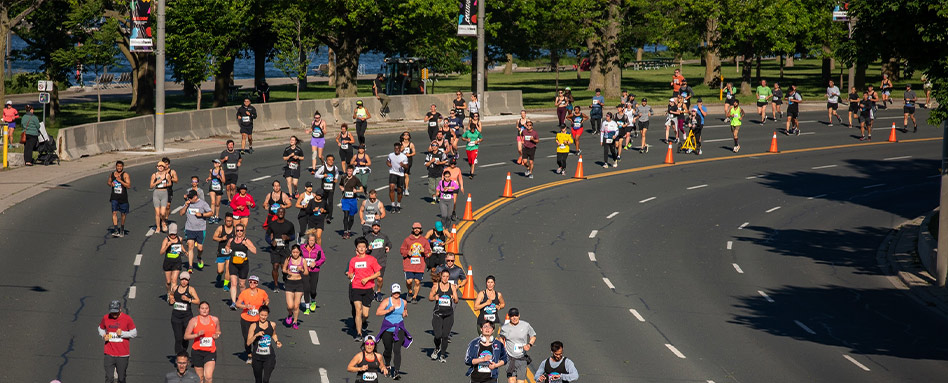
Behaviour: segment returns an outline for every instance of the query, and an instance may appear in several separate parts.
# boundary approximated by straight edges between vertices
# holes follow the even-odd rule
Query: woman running
[[[238,189],[238,194],[233,197],[230,202],[230,205],[233,211],[234,218],[236,222],[244,226],[247,226],[251,209],[256,207],[253,197],[246,192],[248,188],[246,184],[241,184]]]
[[[308,224],[309,230],[315,230],[315,234],[318,242],[321,246],[321,236],[324,229],[326,213],[326,201],[324,201],[321,194],[316,193],[314,197],[306,206],[306,210],[309,214],[309,219]]]
[[[408,315],[406,306],[407,302],[401,298],[401,286],[396,283],[391,286],[391,296],[386,300],[377,308],[376,315],[384,317],[380,330],[380,337],[384,347],[383,356],[386,365],[390,371],[390,377],[394,380],[400,380],[399,374],[401,363],[401,348],[406,344],[411,344],[407,341],[412,337],[405,327],[404,318]]]
[[[437,267],[445,264],[445,260],[447,252],[447,245],[454,240],[444,231],[445,227],[442,221],[436,221],[434,228],[428,231],[425,235],[431,249],[431,254],[426,261],[432,283],[437,283],[441,275],[436,272]]]
[[[275,323],[268,320],[269,314],[269,306],[263,305],[258,310],[258,321],[251,324],[247,334],[247,346],[251,346],[251,364],[256,383],[268,383],[276,364],[275,353],[273,347],[281,348],[282,344],[275,332]]]
[[[443,148],[446,154],[449,158],[452,157],[456,158],[458,153],[457,148],[459,138],[461,134],[458,133],[461,126],[456,124],[457,119],[453,117],[453,110],[452,112],[452,117],[448,119],[444,119],[440,129],[443,137],[439,140],[436,136],[435,142],[438,142],[439,147]]]
[[[479,312],[477,320],[477,327],[479,328],[486,322],[490,322],[496,325],[501,324],[502,320],[499,314],[506,305],[505,301],[501,293],[495,290],[496,284],[494,275],[489,275],[486,279],[486,290],[479,292],[474,302],[474,310]]]
[[[437,181],[436,190],[438,197],[438,201],[440,209],[440,223],[445,227],[450,227],[452,223],[452,219],[449,212],[453,212],[460,186],[457,182],[451,180],[451,173],[448,169],[442,172],[442,179]]]
[[[169,191],[172,186],[173,180],[167,164],[160,160],[156,166],[156,172],[152,174],[149,187],[153,190],[153,204],[155,211],[155,230],[159,232],[166,232],[168,228],[166,217],[168,212],[168,205],[170,201],[170,195]]]
[[[724,105],[724,118],[722,118],[722,121],[726,121],[730,113],[731,108],[735,105],[737,99],[733,88],[733,84],[729,82],[726,85],[724,89],[725,100]]]
[[[516,137],[518,155],[517,164],[521,166],[523,161],[522,157],[523,139],[522,133],[526,128],[526,123],[529,121],[526,115],[526,111],[521,109],[520,117],[517,121],[516,125],[517,131],[517,139]]]
[[[219,318],[209,315],[210,307],[208,301],[202,301],[199,306],[199,315],[191,319],[188,324],[184,338],[187,340],[193,340],[192,347],[191,360],[197,374],[200,378],[202,383],[205,382],[209,383],[213,381],[213,375],[216,364],[216,340],[221,336],[221,328]]]
[[[400,139],[402,149],[402,153],[405,154],[408,160],[407,165],[404,169],[405,177],[404,183],[405,187],[404,193],[405,197],[409,195],[409,181],[411,172],[411,168],[413,164],[413,159],[416,154],[415,146],[411,140],[411,135],[407,130],[401,134]]]
[[[893,103],[890,97],[891,96],[891,92],[893,88],[893,84],[891,80],[887,74],[883,74],[883,78],[881,82],[881,86],[880,86],[882,93],[882,109],[887,109],[886,103]]]
[[[379,373],[385,376],[389,374],[388,368],[381,361],[382,355],[376,352],[376,338],[370,335],[365,337],[360,347],[362,351],[355,355],[350,361],[346,370],[357,374],[356,383],[374,383],[379,381]]]
[[[577,155],[581,154],[580,144],[579,139],[583,132],[583,124],[589,117],[581,112],[581,107],[577,107],[579,106],[573,108],[572,114],[569,116],[570,122],[569,124],[571,128],[571,134],[573,138],[577,154]]]
[[[473,127],[479,132],[483,132],[482,123],[479,117],[479,113],[472,113],[471,116],[471,120],[468,124]]]
[[[340,204],[344,215],[344,228],[343,239],[348,239],[353,235],[352,226],[354,225],[355,217],[358,213],[358,199],[355,193],[364,193],[364,188],[359,179],[354,176],[354,169],[350,166],[345,172],[338,185],[342,192],[342,196]],[[411,156],[408,161],[411,162]]]
[[[208,202],[210,203],[213,215],[209,222],[213,224],[220,222],[220,207],[222,196],[225,193],[224,186],[226,178],[222,168],[220,159],[215,158],[212,162],[213,166],[209,171],[209,175],[205,181],[209,183],[209,195],[210,199]]]
[[[354,169],[354,174],[360,181],[364,188],[368,189],[368,177],[371,172],[371,168],[370,167],[372,162],[370,156],[366,154],[365,145],[358,145],[358,151],[352,159],[351,158],[350,164]]]
[[[168,225],[168,236],[162,242],[159,253],[164,256],[162,267],[165,275],[166,285],[166,294],[171,295],[171,288],[174,282],[178,280],[182,265],[182,255],[187,256],[187,250],[182,239],[178,234],[177,225],[175,222]]]
[[[783,103],[784,94],[780,87],[779,83],[774,83],[772,94],[771,106],[772,110],[772,116],[774,121],[778,121],[778,118],[783,118],[783,113],[781,110]]]
[[[617,123],[613,119],[613,114],[610,112],[605,115],[605,120],[602,122],[600,140],[600,144],[603,149],[603,168],[608,168],[610,155],[613,159],[612,167],[618,167],[617,149],[617,145],[615,141],[619,130]]]
[[[301,174],[300,167],[300,161],[306,159],[301,148],[299,148],[299,139],[295,136],[291,136],[289,146],[285,148],[282,157],[286,164],[284,172],[284,177],[287,183],[287,190],[290,195],[294,196],[298,194],[298,182]]]
[[[189,285],[190,273],[186,272],[179,273],[179,282],[172,287],[172,293],[168,297],[168,302],[172,307],[171,323],[175,340],[174,345],[174,349],[175,355],[187,351],[188,343],[184,337],[190,321],[193,316],[193,312],[191,306],[193,302],[200,302],[199,298],[194,287]]]
[[[556,111],[559,123],[562,124],[566,122],[567,113],[566,112],[566,108],[570,101],[566,98],[563,90],[559,90],[555,99],[554,103],[556,107]]]
[[[317,196],[313,191],[313,186],[312,182],[307,182],[304,186],[304,192],[298,196],[295,206],[300,209],[298,213],[299,233],[297,237],[301,242],[304,237],[304,233],[306,233],[309,228],[309,216],[313,214],[308,208],[309,202]]]
[[[439,360],[443,363],[447,363],[445,357],[449,338],[454,322],[454,310],[458,300],[457,285],[449,283],[450,273],[447,269],[441,271],[439,282],[431,289],[428,299],[435,302],[432,320],[434,339],[434,348],[430,354],[431,360]]]
[[[350,161],[352,160],[354,152],[355,138],[348,130],[348,125],[342,122],[340,134],[335,139],[339,149],[339,154],[341,165],[344,171],[350,167]]]
[[[316,304],[315,299],[317,295],[317,289],[319,278],[320,267],[326,260],[322,247],[317,242],[315,231],[311,230],[306,236],[306,240],[300,248],[303,257],[309,272],[303,277],[304,283],[304,296],[305,301],[304,306],[305,308],[304,315],[308,315],[316,310]]]
[[[300,303],[303,297],[305,288],[303,279],[308,277],[308,269],[305,264],[307,262],[301,257],[302,253],[299,245],[292,245],[291,250],[291,256],[284,261],[282,268],[283,272],[286,277],[285,288],[285,292],[288,314],[284,322],[287,326],[292,325],[292,329],[299,329],[298,320],[300,309]]]
[[[225,292],[229,291],[230,277],[229,265],[230,259],[230,252],[226,248],[227,243],[235,236],[235,225],[232,213],[225,213],[224,223],[215,230],[212,236],[213,240],[218,242],[216,260],[217,270],[216,287],[222,287]]]
[[[476,165],[479,146],[483,139],[482,133],[478,130],[476,125],[472,122],[469,126],[469,130],[464,133],[461,138],[467,142],[466,147],[467,160],[470,166],[470,171],[469,178],[473,180]]]
[[[246,227],[242,224],[237,224],[234,230],[235,234],[234,238],[230,239],[225,247],[231,255],[230,266],[229,265],[231,286],[232,286],[230,293],[231,301],[231,309],[236,310],[235,304],[239,290],[243,291],[246,287],[250,267],[248,259],[249,254],[257,255],[257,249],[245,233]]]
[[[314,118],[310,128],[308,128],[305,132],[311,136],[312,162],[311,170],[317,168],[319,162],[324,161],[323,152],[325,144],[325,138],[327,131],[325,121],[321,119],[321,115],[319,111],[314,112]]]

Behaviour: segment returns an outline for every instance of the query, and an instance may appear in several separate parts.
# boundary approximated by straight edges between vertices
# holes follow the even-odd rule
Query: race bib
[[[605,143],[609,144],[613,143],[613,139],[611,138],[606,138],[605,141]]]
[[[438,300],[438,305],[444,307],[449,307],[451,304],[451,297],[447,295],[441,295]]]
[[[124,341],[124,339],[116,333],[114,332],[110,332],[108,333],[109,337],[108,341],[114,343],[120,343]]]
[[[267,347],[258,346],[256,353],[258,355],[266,356],[271,354],[271,349],[268,345]]]
[[[163,179],[163,180],[156,185],[156,188],[162,188],[166,187],[166,180]]]
[[[565,149],[568,147],[564,144],[559,144],[558,147],[558,149]]]
[[[212,179],[211,186],[211,190],[216,191],[221,191],[221,184],[219,180],[215,178],[216,179]]]
[[[364,372],[362,375],[362,380],[368,382],[373,382],[377,380],[378,376],[376,372]]]
[[[514,352],[518,353],[522,353],[523,351],[523,345],[517,344],[515,344],[514,347]]]
[[[323,185],[323,189],[326,190],[332,190],[334,185],[333,183],[324,183]]]
[[[556,372],[552,372],[548,374],[549,380],[554,381],[560,381],[561,379],[560,373]]]
[[[496,314],[484,314],[484,319],[487,321],[494,322],[496,319]]]
[[[259,312],[258,309],[254,308],[250,309],[248,309],[247,314],[251,316],[257,316]]]
[[[306,261],[306,265],[311,268],[315,266],[315,262],[316,260],[311,258],[307,258]]]
[[[288,164],[288,168],[292,170],[295,170],[299,168],[299,163],[297,162],[289,162]]]
[[[200,213],[199,209],[195,208],[189,208],[188,210],[188,214],[192,215],[196,215],[195,216]]]
[[[758,95],[758,97],[759,101],[763,101],[762,102],[766,100],[766,96],[764,95]]]
[[[246,116],[246,115],[241,117],[242,122],[246,122],[244,123],[250,122],[251,119],[250,116]]]
[[[226,166],[226,168],[230,170],[234,170],[237,169],[237,164],[233,163],[227,163]]]
[[[341,144],[340,145],[340,149],[346,150],[349,149],[349,144],[347,143],[343,143]]]
[[[431,127],[435,127],[437,126],[437,122],[432,120],[428,122],[428,126]]]
[[[200,347],[212,347],[214,339],[211,337],[201,337],[200,340]]]
[[[258,339],[256,354],[261,355],[270,355],[271,351],[271,347],[272,339],[270,335],[263,335]]]
[[[776,96],[774,96],[773,99],[773,101],[779,101],[780,99],[780,97]]]
[[[574,129],[578,129],[582,127],[582,125],[581,121],[574,121],[573,126]]]
[[[288,269],[289,269],[290,273],[298,273],[299,271],[299,266],[297,265],[290,265]]]
[[[374,222],[375,220],[375,214],[365,213],[367,214],[364,214],[366,222]]]
[[[444,247],[443,245],[436,245],[432,246],[432,251],[435,253],[443,253],[445,248]]]
[[[456,280],[453,280],[449,279],[448,282],[449,283],[453,285],[456,284]]]
[[[278,247],[285,247],[285,243],[283,239],[281,238],[275,238],[274,241],[275,246]]]
[[[410,260],[410,264],[415,265],[421,264],[421,258],[419,257],[411,257]]]
[[[312,133],[312,137],[315,138],[321,138],[323,137],[323,133],[321,128],[318,127],[314,127]]]
[[[307,205],[311,199],[312,200],[314,197],[315,196],[306,195],[304,193],[303,201],[303,205]]]
[[[175,301],[173,305],[173,309],[177,311],[187,311],[188,307],[189,306],[185,303],[183,302],[179,302]]]
[[[491,369],[489,367],[490,362],[483,362],[478,364],[478,372],[483,373],[491,373]],[[488,350],[487,350],[480,352],[478,359],[485,358],[483,357],[488,357],[488,358],[492,357],[492,353]]]
[[[220,251],[221,255],[228,255],[232,252],[226,248],[222,248]]]
[[[172,244],[170,250],[171,248],[170,252],[174,254],[180,254],[183,248],[184,247],[180,244]]]
[[[345,198],[350,198],[348,199],[354,198],[354,192],[352,191],[344,191],[343,196]]]
[[[234,257],[237,258],[245,259],[247,258],[247,254],[244,252],[240,251],[236,251],[235,253],[234,251]]]
[[[477,145],[475,140],[474,142],[473,140],[467,143],[467,147],[473,147]]]
[[[116,194],[121,194],[123,189],[122,185],[119,181],[115,180],[117,181],[113,181],[113,192]]]
[[[383,247],[384,243],[384,239],[379,238],[374,240],[373,240],[371,244],[372,245],[372,249],[380,249]]]
[[[367,262],[363,261],[358,261],[360,262],[356,262],[355,261],[354,268],[358,269],[362,269],[367,268]]]

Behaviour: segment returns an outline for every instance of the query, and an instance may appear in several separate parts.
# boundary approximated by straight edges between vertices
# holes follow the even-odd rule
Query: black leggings
[[[393,371],[397,371],[400,369],[401,359],[401,350],[402,346],[401,343],[407,336],[403,330],[395,330],[398,331],[399,343],[393,345],[395,333],[386,331],[381,334],[381,338],[384,348],[383,355],[386,365],[391,366]],[[394,359],[392,357],[394,352]]]
[[[188,347],[188,341],[184,339],[186,329],[191,317],[179,318],[172,316],[171,323],[174,335],[174,351],[176,355],[183,351],[187,351]]]
[[[345,210],[343,211],[344,215],[343,221],[344,225],[344,231],[348,232],[351,231],[352,227],[354,223],[354,215],[348,211]]]
[[[598,133],[600,131],[601,125],[601,121],[602,121],[601,117],[599,118],[592,118],[591,121],[592,129],[594,133]]]
[[[323,200],[327,202],[323,205],[325,205],[326,213],[326,219],[333,219],[333,213],[335,205],[333,201],[334,197],[334,191],[327,190],[323,190]]]
[[[272,356],[265,359],[261,359],[257,357],[253,358],[252,363],[252,368],[256,383],[268,383],[276,364],[276,358]]]
[[[453,313],[443,317],[435,313],[432,318],[432,325],[434,337],[434,342],[435,350],[439,352],[442,356],[446,352],[448,345],[448,341],[454,322],[454,318]]]
[[[691,129],[694,135],[696,143],[696,147],[700,149],[701,147],[701,135],[703,127],[704,126],[697,126]]]
[[[617,149],[615,143],[610,143],[606,144],[603,144],[603,155],[604,161],[603,159],[604,164],[609,165],[609,158],[611,155],[614,159],[617,155]]]
[[[566,170],[567,160],[569,154],[568,152],[566,153],[557,153],[556,156],[556,160],[558,167],[564,169],[562,170]]]
[[[365,121],[356,121],[355,123],[357,136],[360,144],[364,145],[366,141],[365,140],[365,135],[367,128],[367,122]]]
[[[245,353],[249,356],[251,353],[251,347],[247,343],[247,337],[250,327],[253,322],[247,321],[241,318],[240,321],[241,329],[241,333],[245,349]],[[232,286],[232,288],[237,288],[237,286]]]
[[[319,271],[310,271],[308,275],[303,275],[304,291],[304,297],[307,303],[312,303],[315,299],[317,295],[317,288],[319,277]]]
[[[302,243],[306,243],[306,232],[308,228],[310,220],[309,219],[309,215],[305,215],[298,218],[299,227],[300,233],[299,238]]]

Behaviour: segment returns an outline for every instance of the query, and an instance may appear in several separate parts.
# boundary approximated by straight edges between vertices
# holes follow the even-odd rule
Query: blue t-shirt
[[[402,302],[402,305],[391,312],[385,315],[384,319],[393,324],[397,324],[403,322],[403,313],[405,306],[405,302]],[[389,298],[386,302],[386,308],[391,307],[394,303],[392,298]],[[391,327],[385,331],[391,332],[395,332],[395,327]]]
[[[595,118],[602,118],[602,108],[605,102],[604,96],[593,96],[593,101],[590,112],[590,117]]]
[[[698,112],[700,113],[696,113],[697,117],[697,120],[700,125],[703,125],[705,122],[705,117],[702,113]],[[697,111],[700,107],[700,111],[705,113],[706,115],[707,111],[707,108],[703,106],[699,106],[695,106],[691,108]]]

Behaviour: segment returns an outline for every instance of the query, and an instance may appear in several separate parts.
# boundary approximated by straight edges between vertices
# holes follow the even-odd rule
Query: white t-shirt
[[[479,113],[479,109],[480,105],[479,101],[475,102],[476,101],[469,101],[468,104],[468,109],[470,113]]]
[[[407,164],[409,158],[403,153],[390,153],[388,156],[388,160],[391,164],[391,167],[389,171],[390,174],[394,174],[400,176],[404,176],[404,169],[402,166],[403,163]]]
[[[828,103],[838,103],[839,101],[839,97],[840,91],[838,87],[834,86],[832,87],[827,87],[826,91]]]

